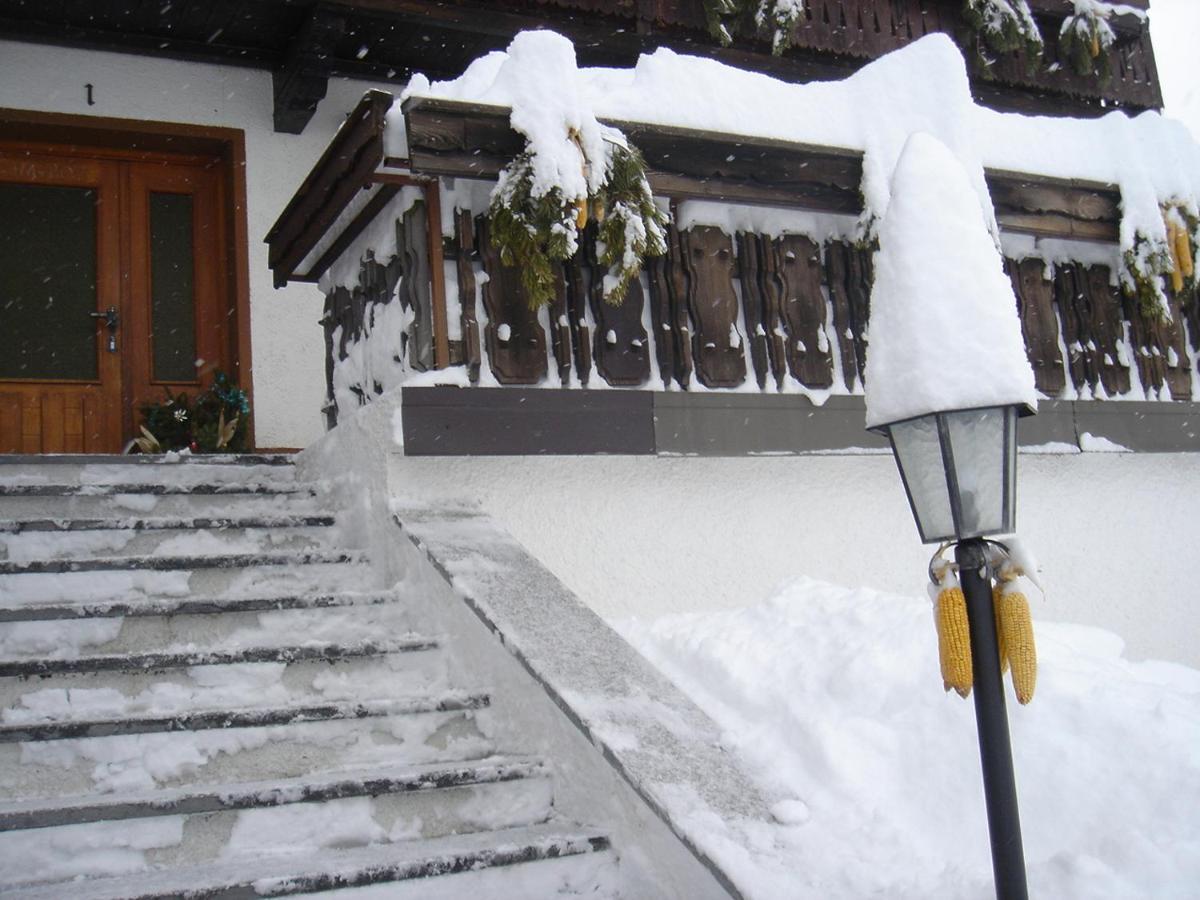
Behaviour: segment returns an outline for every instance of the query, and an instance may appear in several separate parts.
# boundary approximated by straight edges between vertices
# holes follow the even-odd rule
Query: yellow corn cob
[[[1191,278],[1194,274],[1194,266],[1191,248],[1191,240],[1187,228],[1177,226],[1174,241],[1176,253],[1183,276]]]
[[[998,637],[1011,665],[1012,682],[1019,704],[1024,705],[1029,703],[1035,691],[1037,674],[1037,656],[1028,601],[1023,593],[1017,590],[1001,590],[996,606],[998,625]]]
[[[1100,53],[1101,48],[1100,43],[1100,38],[1098,28],[1094,28],[1091,37],[1091,56],[1094,60]]]
[[[586,200],[580,199],[575,203],[576,211],[576,223],[577,229],[581,230],[586,226],[588,219],[588,210]]]
[[[603,223],[605,216],[605,209],[603,203],[599,200],[593,200],[591,208],[591,214],[593,219],[598,223]]]
[[[1178,236],[1179,228],[1172,218],[1165,216],[1165,220],[1167,232],[1167,243],[1171,264],[1170,279],[1173,293],[1178,294],[1183,290],[1183,278],[1181,270],[1181,262],[1178,255]]]
[[[952,687],[962,698],[969,696],[973,683],[973,674],[968,621],[965,596],[958,586],[946,586],[938,592],[935,614],[938,638],[940,666],[945,689],[949,691]]]
[[[1000,671],[1002,676],[1008,672],[1009,664],[1006,645],[1003,634],[1000,627],[1000,600],[1004,586],[996,586],[993,591],[993,607],[1000,665]]]

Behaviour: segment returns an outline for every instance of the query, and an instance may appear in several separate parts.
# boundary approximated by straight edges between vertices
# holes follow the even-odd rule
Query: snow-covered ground
[[[942,690],[929,600],[844,588],[803,577],[755,607],[618,622],[620,631],[719,723],[726,743],[745,763],[774,802],[775,826],[764,826],[755,846],[721,860],[754,898],[981,898],[994,896],[973,706]],[[1195,897],[1200,867],[1200,671],[1171,663],[1126,661],[1119,637],[1093,627],[1036,622],[1040,667],[1037,695],[1028,707],[1009,706],[1031,896],[1067,898]],[[702,835],[712,824],[698,819],[683,826]]]

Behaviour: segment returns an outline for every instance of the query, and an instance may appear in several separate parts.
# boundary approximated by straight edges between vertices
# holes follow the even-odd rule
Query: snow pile
[[[606,159],[605,139],[612,130],[600,125],[584,92],[572,42],[551,31],[530,31],[517,34],[505,53],[491,53],[471,65],[461,78],[463,88],[476,102],[512,106],[511,126],[528,139],[532,153],[534,178],[533,193],[537,197],[557,188],[569,202],[598,192],[604,176],[603,168],[587,166],[588,161]],[[401,101],[411,95],[427,95],[432,87],[424,76],[417,73],[401,96]]]
[[[866,366],[867,427],[873,427],[939,411],[1021,403],[1036,409],[1037,395],[1016,311],[1016,301],[998,251],[971,195],[967,175],[950,151],[934,137],[918,132],[907,141],[892,179],[892,202],[880,229],[871,302],[870,340]]]
[[[580,69],[569,83],[578,90],[580,104],[603,117],[752,135],[864,150],[863,191],[866,208],[864,224],[885,212],[889,198],[888,181],[905,140],[915,129],[931,132],[953,149],[969,170],[982,207],[990,216],[991,206],[971,131],[973,107],[965,65],[957,47],[944,35],[933,35],[874,62],[842,82],[794,85],[704,59],[680,55],[662,48],[640,58],[634,69]],[[495,51],[473,62],[458,80],[431,83],[416,75],[402,97],[424,96],[516,107],[527,99],[503,77],[512,48],[508,52]],[[394,105],[388,119],[389,130],[404,128],[399,103]]]
[[[732,611],[668,616],[650,624],[628,619],[620,630],[720,724],[729,747],[754,771],[778,819],[737,848],[705,842],[726,834],[699,820],[682,825],[732,876],[748,898],[981,898],[994,896],[973,707],[942,691],[929,601],[843,588],[802,578],[762,605]],[[1200,672],[1180,665],[1124,661],[1120,639],[1098,629],[1037,621],[1040,663],[1038,695],[1028,708],[1008,703],[1031,896],[1109,898],[1191,896],[1200,880],[1200,756]]]

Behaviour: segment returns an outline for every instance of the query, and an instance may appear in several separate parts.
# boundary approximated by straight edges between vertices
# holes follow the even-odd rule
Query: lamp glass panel
[[[1007,531],[1005,519],[1006,457],[1007,442],[1005,431],[1006,408],[1001,407],[945,412],[959,494],[961,513],[958,536],[967,537]]]
[[[932,415],[890,425],[890,432],[896,454],[923,540],[929,542],[954,535],[955,532],[936,416]]]

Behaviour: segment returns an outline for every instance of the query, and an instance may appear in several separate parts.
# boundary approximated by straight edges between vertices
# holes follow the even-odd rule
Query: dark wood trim
[[[383,209],[400,190],[400,186],[383,183],[363,208],[345,228],[331,245],[303,276],[305,280],[316,282]],[[299,280],[301,276],[294,273],[291,280]]]
[[[432,323],[434,351],[434,369],[446,369],[450,363],[442,232],[441,215],[440,180],[435,179],[424,187],[428,236],[431,290]]]
[[[393,101],[392,94],[373,90],[364,95],[264,238],[269,247],[268,260],[274,275],[275,287],[281,287],[290,280],[295,269],[319,241],[360,190],[368,186],[384,158],[384,130],[386,113]]]

